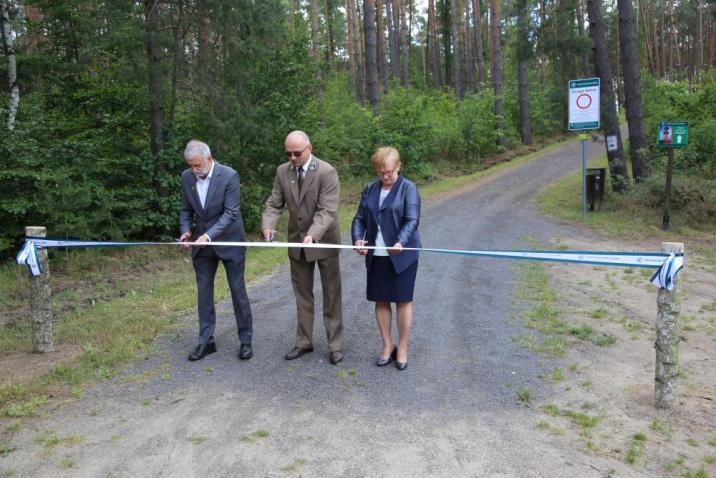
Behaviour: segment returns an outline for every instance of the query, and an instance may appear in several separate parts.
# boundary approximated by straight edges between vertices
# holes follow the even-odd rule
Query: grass
[[[587,324],[571,324],[561,318],[561,312],[558,306],[558,295],[549,285],[549,274],[543,264],[535,262],[528,262],[516,266],[518,277],[515,296],[518,303],[517,307],[525,326],[539,332],[539,336],[533,334],[525,333],[513,337],[513,341],[524,347],[536,352],[558,357],[566,354],[573,339],[591,342],[597,346],[604,347],[610,346],[617,342],[613,335],[599,333]]]
[[[240,438],[240,442],[251,443],[255,443],[259,439],[266,438],[270,436],[270,432],[266,430],[259,429],[246,436]]]
[[[634,445],[629,448],[626,454],[625,459],[626,462],[633,465],[641,458],[642,458],[644,454],[642,448],[638,446]]]
[[[301,459],[296,459],[290,464],[283,467],[281,467],[281,471],[283,471],[287,473],[295,473],[298,469],[298,467],[305,464],[307,460]]]
[[[586,217],[582,217],[582,204],[581,189],[582,173],[580,172],[567,176],[553,183],[537,195],[537,203],[541,212],[554,216],[566,221],[583,224],[609,237],[633,240],[648,239],[653,242],[684,242],[685,238],[700,238],[705,234],[713,237],[716,231],[713,225],[703,224],[697,230],[679,220],[678,211],[672,211],[670,229],[666,231],[661,230],[662,211],[655,211],[637,200],[619,197],[610,191],[606,192],[605,203],[602,210],[595,212],[588,212]],[[606,155],[600,159],[589,162],[588,168],[607,167]],[[711,251],[710,259],[712,264],[716,264],[716,255]]]
[[[196,305],[194,276],[190,259],[173,247],[159,248],[93,249],[52,251],[50,255],[53,293],[54,341],[57,346],[77,347],[81,352],[78,358],[59,364],[48,374],[0,387],[0,417],[33,417],[50,399],[81,398],[83,385],[88,382],[113,377],[122,365],[140,355],[152,352],[152,345],[157,335],[184,326]],[[0,322],[0,349],[4,355],[31,349],[31,332],[27,314],[28,275],[26,270],[14,264],[0,264]],[[424,199],[441,195],[483,178],[518,166],[542,154],[558,148],[571,138],[535,152],[469,175],[444,179],[420,187]],[[248,248],[245,275],[247,281],[269,274],[286,261],[286,251],[278,248]],[[349,229],[363,181],[344,184],[344,198],[349,198],[337,213],[344,232]],[[224,273],[218,270],[216,277],[215,296],[218,302],[229,294]],[[558,353],[563,344],[550,344],[549,349]],[[172,374],[165,370],[160,377],[165,380],[171,379]],[[277,239],[286,239],[283,232]]]
[[[550,416],[559,416],[568,418],[573,425],[583,430],[594,428],[602,421],[602,417],[598,416],[593,416],[582,412],[578,412],[567,408],[565,409],[561,409],[554,404],[546,404],[539,408],[543,411],[542,412]]]
[[[47,455],[52,455],[58,446],[62,446],[68,448],[80,445],[86,442],[86,438],[81,436],[73,435],[69,435],[62,437],[57,436],[55,432],[51,430],[47,430],[35,437],[35,443],[42,446]]]
[[[530,406],[535,397],[534,393],[531,389],[525,388],[520,388],[517,392],[517,398],[518,402],[525,406]]]

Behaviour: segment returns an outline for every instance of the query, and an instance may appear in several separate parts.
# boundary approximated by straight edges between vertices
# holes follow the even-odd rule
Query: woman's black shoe
[[[396,368],[401,371],[406,369],[408,365],[408,362],[402,362],[396,361]]]
[[[382,367],[388,365],[391,361],[396,359],[397,353],[397,347],[395,347],[389,357],[385,359],[381,357],[376,363],[377,366]]]

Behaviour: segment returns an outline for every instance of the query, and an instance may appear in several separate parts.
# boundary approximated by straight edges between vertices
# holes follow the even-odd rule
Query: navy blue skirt
[[[414,288],[417,272],[418,264],[417,260],[401,273],[397,274],[390,258],[385,256],[373,256],[372,263],[367,275],[367,300],[375,302],[396,302],[400,303],[413,301]]]

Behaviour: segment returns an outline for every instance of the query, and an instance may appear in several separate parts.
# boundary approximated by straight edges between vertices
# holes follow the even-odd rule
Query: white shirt
[[[297,175],[299,171],[299,169],[303,171],[302,174],[303,179],[305,179],[308,168],[313,158],[312,154],[307,161],[301,166],[296,168],[295,167]]]
[[[381,229],[378,223],[378,230],[375,242],[375,247],[386,247],[382,234]],[[381,189],[380,193],[379,202],[379,210],[382,205],[385,199],[390,192],[390,190]],[[374,256],[389,256],[389,255],[386,249],[374,249]]]
[[[208,174],[206,178],[202,179],[197,176],[196,188],[200,201],[202,208],[205,208],[205,203],[208,190],[210,182],[213,172],[215,162],[212,159],[212,165]]]

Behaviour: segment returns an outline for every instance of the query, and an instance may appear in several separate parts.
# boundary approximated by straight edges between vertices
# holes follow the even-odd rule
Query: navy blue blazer
[[[416,185],[400,175],[379,209],[379,201],[381,186],[381,182],[377,180],[371,183],[364,189],[359,207],[353,220],[351,229],[353,243],[358,240],[365,239],[370,246],[374,246],[379,224],[385,244],[389,247],[398,242],[404,247],[418,248],[422,247],[418,230],[420,214],[420,197]],[[419,251],[404,251],[400,254],[393,254],[389,256],[397,273],[401,273],[418,260]],[[368,250],[366,257],[366,267],[370,270],[375,250]]]

